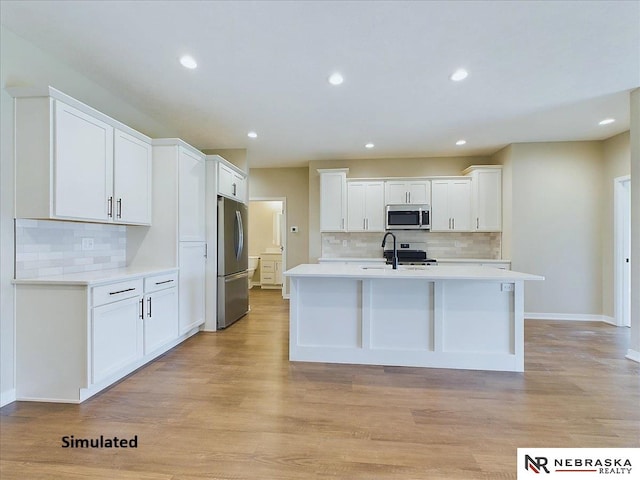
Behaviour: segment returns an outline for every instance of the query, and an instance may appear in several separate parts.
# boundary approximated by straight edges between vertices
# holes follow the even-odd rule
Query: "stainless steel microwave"
[[[430,230],[430,206],[426,204],[416,205],[386,205],[386,230],[413,230],[417,229],[424,230]]]

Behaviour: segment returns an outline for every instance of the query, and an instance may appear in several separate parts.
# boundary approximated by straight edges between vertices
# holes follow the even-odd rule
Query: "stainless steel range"
[[[437,260],[433,259],[427,257],[426,244],[422,242],[399,242],[397,245],[397,249],[398,263],[401,265],[433,265],[437,264]],[[387,264],[391,264],[393,257],[393,249],[385,249],[383,253]]]

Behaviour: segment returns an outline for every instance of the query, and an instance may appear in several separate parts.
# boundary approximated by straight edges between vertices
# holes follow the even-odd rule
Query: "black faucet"
[[[393,251],[392,268],[397,270],[398,266],[397,248],[396,243],[396,236],[391,232],[387,232],[383,238],[382,244],[382,248],[386,247],[385,246],[387,237],[390,235],[393,237]]]

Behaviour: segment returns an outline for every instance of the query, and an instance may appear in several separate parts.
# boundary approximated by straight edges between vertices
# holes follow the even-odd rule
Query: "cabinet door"
[[[473,200],[475,223],[472,227],[479,231],[501,231],[502,203],[502,199],[501,195],[502,191],[501,170],[496,169],[494,170],[483,170],[475,171],[472,176],[472,180]]]
[[[451,229],[457,231],[471,231],[471,184],[470,180],[462,179],[460,180],[452,180],[449,186],[449,212],[452,219],[452,224]]]
[[[282,270],[282,261],[276,261],[275,264],[275,270],[274,275],[275,283],[278,285],[282,285],[283,281]]]
[[[449,180],[432,180],[431,185],[431,231],[449,231],[451,225],[449,211]]]
[[[406,187],[408,192],[409,204],[430,204],[430,181],[411,181],[406,183]]]
[[[381,232],[385,230],[384,213],[384,186],[383,182],[370,182],[366,184],[365,195],[365,223],[367,231],[376,231]]]
[[[91,345],[91,353],[92,383],[98,383],[130,364],[142,356],[142,349],[140,297],[133,297],[128,299],[93,308],[92,312]]]
[[[320,231],[345,231],[346,224],[345,220],[347,207],[346,174],[342,172],[329,173],[320,173]]]
[[[150,144],[128,134],[116,129],[114,135],[114,221],[118,223],[139,224],[151,224],[151,167],[152,149]]]
[[[219,162],[218,167],[218,194],[231,198],[234,198],[233,192],[234,174],[233,170],[232,170],[225,165]]]
[[[204,241],[206,233],[205,214],[205,165],[204,158],[197,155],[181,147],[180,146],[179,163],[179,235],[180,241]]]
[[[113,127],[59,101],[55,101],[54,150],[54,199],[53,212],[55,217],[90,220],[105,222],[112,220],[113,172]]]
[[[236,199],[241,202],[246,202],[246,180],[244,176],[234,172],[233,174],[233,178],[232,191]]]
[[[366,216],[365,208],[366,202],[366,185],[362,182],[348,182],[347,185],[347,213],[347,230],[352,232],[357,231],[362,231],[366,230],[365,220]]]
[[[168,288],[170,289],[161,290],[145,296],[144,303],[144,354],[146,355],[154,351],[178,337],[179,328],[178,319],[178,293],[177,288]]]
[[[179,334],[183,334],[195,327],[204,323],[205,295],[205,274],[206,260],[205,255],[206,244],[203,242],[181,242],[179,253]]]
[[[385,204],[404,204],[408,203],[408,195],[407,186],[405,182],[393,181],[386,181],[385,184]]]

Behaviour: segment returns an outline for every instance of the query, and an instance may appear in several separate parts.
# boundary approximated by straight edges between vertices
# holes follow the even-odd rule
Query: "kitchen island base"
[[[524,282],[520,279],[496,279],[364,278],[291,275],[290,326],[290,361],[299,361],[509,371],[524,372],[524,311],[523,296]]]

